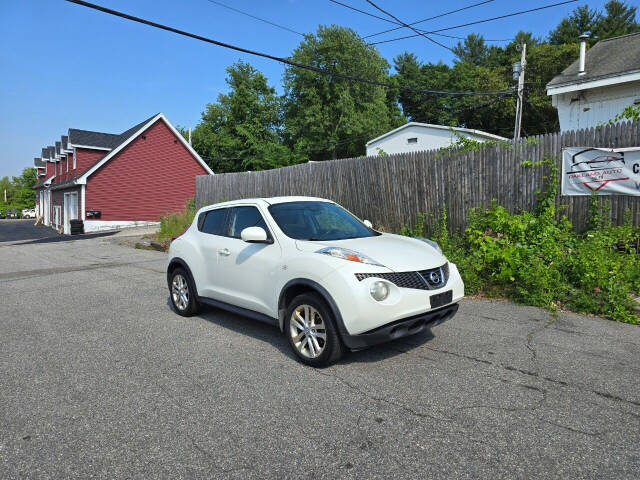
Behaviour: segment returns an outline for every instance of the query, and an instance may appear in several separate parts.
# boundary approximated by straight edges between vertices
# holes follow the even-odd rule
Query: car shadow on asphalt
[[[203,306],[203,310],[197,317],[224,328],[259,340],[269,344],[291,359],[297,360],[296,355],[292,352],[288,343],[284,336],[277,327],[262,322],[208,306]],[[408,353],[412,350],[420,347],[435,337],[430,329],[426,329],[413,335],[354,352],[349,351],[336,363],[340,365],[358,363],[376,363],[392,357]],[[173,310],[173,306],[170,297],[167,297],[167,306]]]

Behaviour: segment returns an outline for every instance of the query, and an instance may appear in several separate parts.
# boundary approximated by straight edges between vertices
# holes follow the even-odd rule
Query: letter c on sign
[[[637,174],[638,173],[640,173],[640,163],[635,163],[633,166],[633,172]]]

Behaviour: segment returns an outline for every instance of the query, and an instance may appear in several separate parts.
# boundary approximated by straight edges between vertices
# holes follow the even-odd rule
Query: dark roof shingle
[[[599,41],[591,48],[587,50],[585,60],[585,74],[578,76],[579,64],[579,58],[566,68],[563,72],[552,79],[546,86],[551,87],[566,84],[578,84],[625,73],[640,70],[640,32]]]
[[[118,142],[119,135],[101,132],[97,132],[78,129],[69,129],[68,135],[69,143],[77,145],[81,145],[94,147],[111,149],[120,142]]]

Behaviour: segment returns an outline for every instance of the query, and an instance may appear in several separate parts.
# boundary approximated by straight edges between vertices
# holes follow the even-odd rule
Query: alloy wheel
[[[325,324],[320,314],[317,309],[307,304],[303,304],[298,306],[292,313],[290,321],[290,334],[294,345],[300,354],[308,358],[315,358],[322,354],[326,345],[326,331]]]
[[[187,282],[183,275],[177,274],[173,277],[172,286],[172,298],[175,305],[179,310],[184,311],[187,307],[189,303],[189,291]]]

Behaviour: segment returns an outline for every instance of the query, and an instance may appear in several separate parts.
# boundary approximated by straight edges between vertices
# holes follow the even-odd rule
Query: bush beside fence
[[[415,224],[419,213],[425,213],[428,228],[433,226],[443,208],[447,209],[449,228],[454,230],[466,227],[471,207],[487,207],[494,199],[511,212],[535,209],[538,191],[543,189],[548,168],[534,165],[551,157],[561,169],[561,149],[565,146],[616,148],[640,146],[640,121],[569,132],[541,135],[523,140],[516,149],[510,144],[500,144],[465,153],[450,151],[431,151],[306,163],[267,171],[220,174],[196,177],[196,206],[243,198],[294,195],[314,196],[332,199],[362,218],[370,219],[376,227],[388,231],[399,231],[403,226]],[[622,196],[600,196],[598,202],[610,201],[610,220],[615,225],[621,224],[628,209],[633,225],[640,225],[640,197]],[[586,228],[589,216],[589,197],[561,197],[559,192],[555,197],[560,213],[566,215],[578,230]]]

